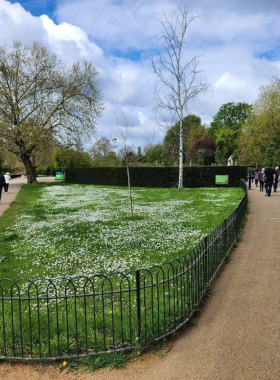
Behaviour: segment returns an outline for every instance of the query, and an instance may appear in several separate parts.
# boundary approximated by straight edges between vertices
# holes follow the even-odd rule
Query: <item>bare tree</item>
[[[130,214],[133,218],[133,203],[131,187],[130,173],[129,168],[143,157],[141,150],[141,148],[139,153],[139,147],[136,155],[133,149],[129,144],[133,141],[132,134],[132,127],[128,123],[126,116],[123,113],[122,122],[120,123],[117,116],[116,117],[118,132],[117,137],[113,138],[114,145],[115,149],[119,152],[119,156],[125,164],[127,171],[128,188],[129,194],[130,210]],[[148,136],[145,145],[147,146],[149,140]]]
[[[89,138],[95,130],[96,120],[101,115],[103,108],[96,79],[98,74],[92,64],[86,61],[76,63],[69,67],[54,54],[50,54],[47,49],[35,41],[32,46],[25,46],[19,41],[15,41],[11,47],[5,46],[0,47],[0,142],[24,164],[29,184],[36,181],[36,168],[32,159],[36,153],[50,142],[66,146],[81,146],[83,138]]]
[[[117,124],[118,132],[118,138],[113,138],[115,148],[120,152],[125,162],[126,167],[127,171],[128,189],[129,194],[130,212],[131,217],[133,217],[133,212],[132,193],[131,188],[130,173],[129,168],[131,164],[130,158],[131,156],[131,148],[128,144],[129,140],[133,139],[132,138],[131,128],[128,124],[127,119],[124,114],[123,116],[123,120],[121,124],[120,123],[116,115]]]
[[[163,28],[161,37],[163,42],[164,52],[157,57],[151,59],[153,71],[158,76],[159,85],[157,88],[157,109],[160,122],[170,126],[179,120],[180,125],[179,136],[179,171],[178,190],[182,191],[183,185],[183,124],[184,114],[188,109],[190,100],[194,99],[198,94],[207,90],[209,86],[201,75],[202,71],[198,70],[199,59],[203,56],[194,55],[191,59],[186,58],[186,51],[183,49],[186,41],[186,33],[189,26],[197,17],[188,15],[186,8],[178,8],[178,15],[173,11],[169,19],[164,12],[164,21],[160,21]]]

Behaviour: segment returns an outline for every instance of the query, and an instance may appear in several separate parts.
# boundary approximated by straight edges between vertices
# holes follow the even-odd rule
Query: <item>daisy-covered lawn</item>
[[[75,276],[88,276],[96,273],[127,272],[134,269],[147,268],[154,265],[160,265],[188,252],[193,248],[225,218],[234,210],[244,195],[240,188],[214,188],[184,189],[181,193],[176,189],[132,188],[134,217],[130,216],[128,193],[127,188],[58,183],[45,185],[24,185],[19,195],[16,213],[9,223],[3,219],[5,223],[0,228],[0,241],[2,248],[0,256],[1,263],[0,276],[15,279],[22,277],[34,279],[42,277]],[[12,206],[10,213],[14,212]]]

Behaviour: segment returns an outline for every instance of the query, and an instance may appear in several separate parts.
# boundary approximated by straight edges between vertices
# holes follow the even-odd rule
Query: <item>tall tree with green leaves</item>
[[[271,141],[267,148],[266,153],[266,157],[265,164],[267,167],[271,164],[275,164],[276,162],[276,155],[277,147],[275,143]]]
[[[201,119],[198,115],[191,114],[184,117],[182,125],[183,129],[183,163],[189,162],[189,156],[188,151],[195,141],[204,138],[206,133],[205,127],[201,126]],[[179,140],[180,132],[180,122],[178,122],[168,129],[164,138],[163,144],[166,151],[166,164],[171,166],[172,165],[178,165],[178,158],[180,147],[180,138]]]
[[[265,162],[267,155],[267,150],[271,143],[275,143],[276,147],[274,154],[275,157],[273,162],[280,162],[280,78],[273,78],[268,85],[260,87],[259,96],[254,104],[253,109],[247,123],[243,127],[238,149],[239,151],[239,162],[243,164],[248,164],[252,162],[262,163]]]
[[[226,157],[225,142],[223,138],[218,138],[216,142],[215,160],[218,165],[225,165],[226,163]]]
[[[248,103],[242,102],[234,103],[236,102],[231,102],[222,105],[217,113],[214,117],[209,128],[207,130],[207,136],[213,138],[214,138],[217,143],[218,139],[224,139],[224,153],[228,158],[237,149],[243,125],[248,121],[248,118],[252,110],[252,106]]]
[[[143,159],[143,163],[148,163],[157,166],[165,166],[167,158],[167,153],[165,149],[163,144],[158,144],[153,146],[148,150]]]
[[[60,145],[76,147],[81,147],[83,139],[90,138],[95,131],[97,118],[101,115],[103,107],[97,80],[98,73],[92,64],[86,61],[75,63],[69,67],[36,41],[30,46],[26,46],[19,41],[15,41],[12,46],[0,46],[0,141],[9,151],[13,152],[24,165],[26,170],[28,183],[36,182],[36,168],[31,158],[34,153],[49,142],[56,142]]]
[[[212,165],[215,161],[215,153],[216,147],[215,140],[211,138],[205,138],[203,139],[197,140],[193,145],[190,150],[190,156],[192,160],[192,162],[196,163],[200,165]]]
[[[62,147],[61,148],[57,148],[54,152],[52,157],[53,159],[53,165],[55,169],[77,168],[88,167],[92,166],[91,165],[91,159],[89,154],[85,152],[78,151],[73,149],[66,149]]]
[[[161,21],[162,29],[162,39],[164,52],[156,58],[151,59],[152,67],[159,81],[159,85],[157,88],[157,103],[158,117],[161,123],[169,126],[179,120],[179,169],[178,188],[180,192],[183,188],[183,165],[184,151],[183,146],[184,138],[183,121],[186,113],[190,106],[190,101],[197,97],[200,93],[207,90],[208,86],[205,80],[202,76],[202,72],[198,68],[199,60],[201,56],[194,56],[190,59],[184,48],[186,43],[187,31],[192,22],[197,18],[194,16],[190,16],[185,8],[178,8],[178,13],[173,12],[169,18],[164,12],[164,21]]]

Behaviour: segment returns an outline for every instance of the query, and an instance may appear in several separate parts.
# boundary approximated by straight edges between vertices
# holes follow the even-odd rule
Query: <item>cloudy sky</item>
[[[273,76],[280,76],[280,0],[179,0],[84,0],[0,0],[0,45],[21,39],[25,44],[31,44],[35,39],[69,63],[84,59],[92,61],[99,73],[99,83],[106,109],[98,124],[96,138],[104,136],[110,138],[116,137],[117,130],[116,115],[121,121],[124,114],[128,125],[133,127],[133,143],[134,149],[152,139],[153,143],[161,142],[164,134],[157,126],[154,120],[155,92],[156,78],[152,71],[150,59],[160,52],[162,27],[159,20],[163,20],[163,11],[168,15],[179,7],[187,7],[190,16],[197,16],[196,22],[192,22],[187,32],[187,41],[186,48],[191,55],[205,55],[199,66],[211,87],[210,91],[197,97],[190,112],[200,115],[203,123],[209,124],[221,105],[230,102],[245,102],[252,103],[256,100],[260,86],[267,85]]]

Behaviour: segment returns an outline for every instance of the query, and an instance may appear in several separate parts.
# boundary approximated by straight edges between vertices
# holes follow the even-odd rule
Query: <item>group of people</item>
[[[1,172],[0,175],[0,204],[1,202],[2,191],[4,187],[4,190],[5,194],[9,193],[8,192],[9,185],[11,178],[11,177],[9,172],[6,172],[4,176]]]
[[[265,196],[271,196],[272,189],[272,187],[275,193],[277,190],[278,184],[278,180],[280,180],[279,171],[279,167],[275,167],[275,169],[272,168],[272,164],[270,164],[268,168],[262,168],[259,172],[257,168],[253,169],[252,173],[251,174],[251,179],[255,181],[255,185],[257,188],[259,183],[260,191],[262,191],[265,189]]]

